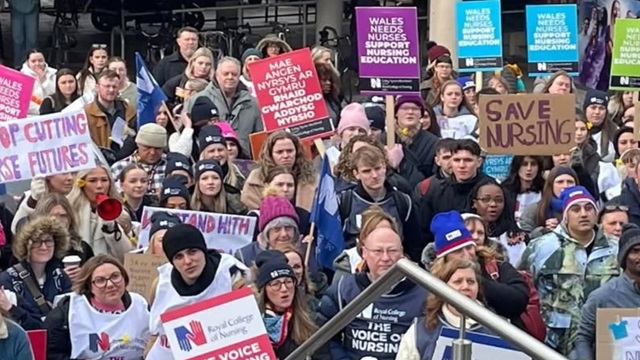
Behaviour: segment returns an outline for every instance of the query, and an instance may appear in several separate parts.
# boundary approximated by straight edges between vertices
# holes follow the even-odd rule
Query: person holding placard
[[[424,311],[424,315],[419,317],[417,321],[412,324],[403,336],[395,360],[417,360],[433,358],[440,332],[443,328],[460,329],[464,326],[466,330],[474,333],[491,334],[490,330],[484,327],[471,318],[467,317],[462,325],[462,316],[458,310],[433,294],[429,294]],[[455,259],[432,270],[432,274],[462,294],[482,305],[486,306],[485,294],[480,286],[482,279],[480,273],[480,268],[477,263],[466,259]]]
[[[44,115],[61,112],[68,106],[74,102],[81,95],[78,95],[77,82],[73,72],[69,69],[64,68],[57,71],[56,76],[56,82],[55,93],[44,98],[40,106],[39,113],[40,115]]]
[[[256,297],[271,344],[278,359],[284,359],[314,334],[318,327],[313,320],[313,316],[309,311],[305,295],[298,286],[298,280],[285,255],[278,251],[268,250],[259,254],[256,260],[257,276],[256,283],[257,293]],[[311,356],[311,360],[328,360],[332,359],[326,344]]]
[[[45,322],[45,328],[48,332],[47,345],[49,359],[90,359],[94,358],[141,359],[149,336],[149,313],[147,301],[140,294],[128,292],[126,288],[129,284],[129,275],[123,265],[113,258],[106,255],[98,255],[87,262],[83,268],[79,278],[74,287],[74,292],[60,301]]]
[[[26,59],[21,68],[21,72],[34,78],[35,80],[29,106],[28,115],[31,116],[35,116],[40,115],[40,106],[45,98],[54,94],[56,89],[56,74],[57,70],[48,66],[46,62],[44,52],[34,48],[27,53]]]
[[[621,275],[608,282],[590,294],[581,310],[580,322],[577,333],[575,348],[568,358],[572,360],[595,360],[596,328],[596,316],[598,309],[611,308],[640,308],[640,298],[638,288],[640,280],[640,229],[634,224],[628,224],[623,227],[622,235],[619,241],[617,259],[620,267],[623,271]]]
[[[341,151],[354,136],[361,135],[367,135],[370,131],[369,121],[364,107],[358,103],[351,103],[342,109],[340,116],[341,120],[337,128],[336,133],[339,143],[337,146],[331,146],[326,149],[326,154],[329,158],[330,164],[333,166],[337,164]]]
[[[440,129],[443,138],[448,138],[460,139],[469,137],[473,138],[473,134],[476,129],[478,121],[477,117],[474,112],[472,105],[468,103],[462,87],[456,80],[450,80],[441,85],[439,95],[439,99],[434,109]]]
[[[239,201],[239,197],[234,196],[230,191],[236,190],[228,187],[224,182],[224,170],[216,160],[210,159],[198,161],[195,166],[195,188],[190,203],[190,209],[196,211],[212,212],[222,214],[244,215],[248,212],[247,208]]]
[[[313,164],[305,155],[304,150],[299,140],[296,136],[282,130],[271,133],[263,145],[259,157],[256,162],[257,167],[251,171],[245,183],[241,193],[241,201],[246,205],[249,210],[254,210],[259,208],[263,197],[264,184],[264,180],[271,167],[276,166],[285,166],[291,168],[296,175],[296,183],[295,200],[294,204],[310,212],[313,201],[313,198],[316,191],[318,179],[317,171]]]
[[[161,256],[165,256],[163,249],[163,239],[169,229],[183,222],[181,220],[177,215],[166,212],[154,212],[149,220],[151,223],[151,227],[149,233],[149,247],[143,252],[150,254]]]
[[[582,307],[589,294],[619,274],[619,265],[616,257],[617,244],[596,225],[598,207],[594,198],[583,186],[572,186],[563,190],[560,196],[562,204],[562,221],[553,231],[529,243],[523,254],[518,269],[529,272],[540,297],[542,316],[547,328],[545,344],[565,356],[569,355],[575,345],[576,335]]]
[[[159,276],[154,283],[154,297],[150,310],[150,317],[149,328],[151,335],[148,346],[150,346],[148,353],[145,358],[149,360],[165,360],[173,357],[159,316],[170,309],[191,304],[220,295],[244,286],[248,269],[245,265],[228,254],[221,254],[214,250],[208,250],[203,234],[194,226],[187,224],[179,224],[168,229],[163,238],[162,246],[169,263],[158,267]]]
[[[233,192],[240,200],[239,192],[243,187],[246,180],[245,177],[237,166],[233,164],[229,157],[229,153],[227,144],[227,140],[222,133],[222,127],[231,127],[225,122],[223,126],[213,125],[207,125],[201,128],[198,137],[199,151],[200,149],[199,160],[214,160],[218,162],[222,168],[224,176],[223,177],[224,183],[234,188]]]
[[[39,175],[32,178],[31,181],[30,190],[24,192],[23,198],[20,202],[11,225],[11,230],[14,235],[17,233],[16,229],[18,224],[23,218],[27,217],[33,213],[39,199],[50,193],[55,193],[63,195],[69,194],[73,187],[75,173],[64,173],[45,177]]]
[[[64,271],[62,260],[67,251],[69,246],[68,232],[57,219],[51,216],[44,216],[29,221],[21,230],[12,244],[14,257],[20,261],[0,274],[0,285],[5,289],[15,292],[18,297],[17,306],[2,301],[2,310],[10,313],[13,319],[19,322],[21,326],[27,330],[33,330],[42,328],[42,322],[52,309],[52,304],[56,296],[69,292],[72,286],[71,281]],[[5,296],[3,291],[1,297]]]
[[[595,141],[597,145],[597,151],[600,155],[603,161],[610,162],[614,161],[615,153],[614,148],[612,143],[617,127],[608,117],[607,109],[608,101],[608,97],[605,92],[597,90],[589,90],[586,95],[583,106],[583,111],[587,120],[591,125],[589,128],[589,134]]]

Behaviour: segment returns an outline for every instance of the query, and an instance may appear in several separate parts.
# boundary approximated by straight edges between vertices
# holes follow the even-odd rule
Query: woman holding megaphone
[[[126,233],[116,220],[123,216],[123,207],[109,170],[105,165],[99,165],[92,169],[79,172],[72,189],[68,197],[70,201],[78,223],[79,233],[82,239],[90,245],[96,255],[105,254],[110,255],[122,261],[125,253],[132,249],[132,245]]]

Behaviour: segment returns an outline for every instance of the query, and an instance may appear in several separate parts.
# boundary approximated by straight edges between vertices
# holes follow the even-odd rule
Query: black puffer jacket
[[[410,194],[412,190],[416,186],[424,179],[434,175],[436,147],[439,138],[430,132],[422,130],[416,135],[411,144],[408,145],[402,144],[404,156],[397,170],[398,173],[408,182],[409,186],[408,193]],[[386,133],[382,132],[380,139],[386,142]],[[397,135],[395,143],[401,144],[400,140]]]

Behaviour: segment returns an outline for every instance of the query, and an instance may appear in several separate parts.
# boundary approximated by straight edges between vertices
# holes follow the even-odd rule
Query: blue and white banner
[[[513,155],[487,155],[484,160],[482,170],[485,174],[492,177],[501,182],[505,180],[509,173],[510,166],[513,159]]]
[[[505,341],[498,337],[479,333],[467,332],[464,337],[472,342],[472,352],[474,360],[494,360],[498,359],[519,360],[531,360],[531,357],[520,351]],[[453,360],[453,341],[459,337],[459,329],[443,328],[437,342],[432,360]]]
[[[527,5],[526,10],[527,38],[528,70],[529,76],[545,76],[560,70],[566,71],[573,76],[577,76],[579,60],[577,16],[577,5]]]
[[[458,54],[458,72],[495,71],[501,70],[503,66],[501,15],[500,1],[493,0],[460,2],[456,3],[456,27]]]

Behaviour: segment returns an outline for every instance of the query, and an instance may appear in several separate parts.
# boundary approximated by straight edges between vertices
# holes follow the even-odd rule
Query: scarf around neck
[[[288,329],[289,321],[291,317],[292,313],[292,309],[288,308],[283,314],[278,314],[271,310],[267,309],[263,317],[264,324],[268,334],[271,342],[274,347],[278,347],[282,345],[286,339],[288,334]]]

